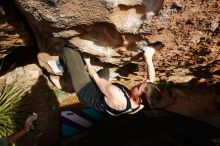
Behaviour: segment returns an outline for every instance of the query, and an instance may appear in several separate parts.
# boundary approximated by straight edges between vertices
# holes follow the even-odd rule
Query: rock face
[[[161,42],[164,46],[161,50],[157,51],[153,59],[156,71],[157,81],[162,81],[178,83],[199,83],[212,84],[220,82],[220,0],[103,0],[17,0],[11,1],[2,0],[0,3],[0,59],[9,53],[13,49],[19,49],[18,46],[27,46],[33,44],[29,36],[34,35],[38,47],[41,52],[37,56],[40,67],[35,64],[26,65],[9,72],[7,76],[1,76],[0,80],[6,80],[8,84],[18,77],[23,77],[19,80],[31,81],[27,83],[31,89],[29,96],[34,103],[33,108],[36,113],[41,117],[37,121],[38,132],[30,139],[44,139],[42,143],[48,142],[51,146],[60,134],[59,128],[60,114],[60,108],[58,105],[62,102],[66,104],[65,106],[71,108],[78,105],[75,96],[64,99],[60,98],[63,93],[56,88],[56,91],[50,89],[52,86],[49,81],[55,77],[61,77],[50,74],[49,79],[44,69],[51,73],[51,69],[46,62],[52,59],[57,59],[60,52],[65,44],[69,43],[78,47],[79,51],[88,53],[96,57],[95,64],[101,66],[105,65],[111,67],[111,80],[116,80],[124,83],[128,86],[131,86],[137,82],[145,80],[147,76],[145,63],[141,53],[137,48],[137,42],[142,41],[149,43]],[[208,88],[207,87],[199,88],[183,88],[184,86],[169,89],[161,89],[164,98],[156,107],[164,109],[184,115],[207,121],[215,126],[220,127],[219,108],[220,102],[219,83]],[[23,15],[34,34],[32,34],[25,29],[26,25],[11,5],[13,1]],[[69,77],[64,78],[67,88],[71,93],[72,89],[68,83]],[[56,133],[57,137],[52,136],[50,137],[51,133]],[[1,64],[0,60],[0,75],[2,75]],[[36,141],[31,140],[31,144],[35,145]],[[169,84],[163,84],[169,88]],[[178,86],[180,84],[170,84]]]
[[[21,19],[19,14],[16,12],[19,12],[16,8],[11,1],[5,2],[7,1],[1,1],[0,4],[0,59],[4,57],[17,47],[22,46],[32,45],[32,41],[27,29],[24,23]]]
[[[38,47],[44,54],[46,53],[52,56],[57,56],[67,42],[79,47],[80,52],[85,52],[91,54],[96,57],[103,63],[110,64],[112,68],[111,72],[117,73],[112,75],[123,82],[131,79],[136,82],[147,78],[146,67],[140,51],[136,47],[136,43],[143,40],[149,43],[161,42],[165,45],[163,49],[157,52],[154,57],[154,61],[157,75],[157,80],[171,81],[177,83],[193,82],[198,83],[214,83],[219,82],[220,62],[220,2],[217,0],[208,1],[194,0],[185,1],[181,0],[131,0],[93,0],[91,1],[85,0],[14,0],[16,4],[27,20],[34,33]],[[44,62],[43,57],[39,57],[39,62]],[[41,65],[46,68],[46,65]]]
[[[167,1],[164,6],[164,8],[160,13],[159,17],[152,17],[152,19],[147,19],[145,23],[146,25],[142,27],[142,31],[148,34],[144,36],[151,42],[158,41],[162,42],[166,46],[161,53],[158,53],[156,59],[155,57],[155,62],[157,70],[160,75],[160,79],[169,80],[179,82],[186,82],[193,78],[193,81],[198,82],[219,82],[219,73],[220,65],[219,67],[220,51],[220,38],[219,40],[220,32],[220,1],[199,1],[195,0],[191,1],[180,1]],[[162,72],[164,74],[162,77]]]

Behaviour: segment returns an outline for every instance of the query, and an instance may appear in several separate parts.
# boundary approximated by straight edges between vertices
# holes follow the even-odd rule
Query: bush
[[[27,93],[27,89],[25,86],[25,84],[13,82],[15,83],[8,85],[5,84],[0,86],[0,138],[3,137],[8,136],[15,132],[15,131],[17,127],[18,123],[22,124],[27,114],[27,107],[25,103],[22,99],[26,94]],[[19,125],[22,126],[24,125]]]

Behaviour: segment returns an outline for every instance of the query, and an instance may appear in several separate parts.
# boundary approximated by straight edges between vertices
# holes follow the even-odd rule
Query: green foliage
[[[15,122],[20,121],[23,120],[23,116],[27,116],[23,113],[25,112],[27,107],[26,107],[24,102],[22,102],[22,97],[24,97],[25,96],[27,92],[27,87],[26,89],[25,84],[13,82],[15,83],[8,85],[1,85],[0,90],[0,137],[4,137],[10,135],[15,132],[16,129]],[[20,122],[22,123],[24,121]]]

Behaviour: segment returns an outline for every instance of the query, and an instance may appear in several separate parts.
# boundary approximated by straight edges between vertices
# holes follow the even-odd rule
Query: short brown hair
[[[147,83],[147,88],[145,93],[144,96],[141,97],[145,105],[146,104],[151,108],[155,107],[158,102],[161,98],[161,93],[159,88],[154,84],[150,82]]]

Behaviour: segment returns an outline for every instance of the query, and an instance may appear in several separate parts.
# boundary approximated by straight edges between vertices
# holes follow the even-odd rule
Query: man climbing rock
[[[75,48],[65,47],[63,50],[63,59],[65,63],[70,74],[73,86],[76,93],[80,101],[87,106],[91,107],[99,111],[106,112],[111,115],[116,116],[124,114],[132,114],[136,113],[145,107],[152,106],[151,98],[159,99],[161,97],[159,88],[155,86],[152,82],[154,82],[155,76],[155,72],[153,63],[152,58],[155,52],[155,47],[151,46],[142,46],[138,49],[142,49],[144,53],[143,53],[146,63],[148,67],[148,71],[149,79],[132,87],[130,90],[123,85],[116,83],[112,83],[108,81],[108,76],[109,72],[107,68],[97,73],[90,62],[90,58],[84,58],[84,59],[88,72],[87,74],[83,60],[79,52]]]

